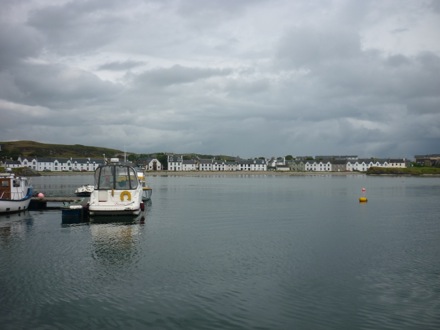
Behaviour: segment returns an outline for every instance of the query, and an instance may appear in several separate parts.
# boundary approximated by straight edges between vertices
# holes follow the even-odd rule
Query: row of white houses
[[[193,159],[187,160],[183,159],[183,156],[169,155],[168,158],[168,171],[267,171],[267,161],[261,159],[243,160],[229,161],[210,159]]]
[[[104,158],[54,158],[50,157],[36,158],[25,158],[19,157],[17,161],[21,166],[19,167],[28,167],[36,171],[93,171],[100,165],[104,164]],[[7,167],[12,167],[10,163],[6,163]]]
[[[3,166],[9,168],[14,168],[27,167],[37,171],[53,171],[57,172],[68,171],[75,171],[90,172],[96,170],[97,167],[104,164],[104,158],[25,158],[19,157],[17,161],[5,161]],[[162,170],[162,164],[156,159],[149,159],[142,162],[142,166],[145,170],[150,171]]]
[[[404,159],[359,159],[355,156],[351,156],[344,159],[325,158],[315,159],[298,159],[286,161],[284,157],[274,158],[269,160],[263,159],[250,159],[246,160],[240,159],[230,161],[211,159],[184,159],[183,155],[169,155],[167,160],[168,162],[168,171],[268,171],[272,170],[281,171],[312,172],[350,172],[354,171],[365,172],[371,167],[400,168],[406,168],[409,162]],[[11,168],[28,167],[36,171],[93,171],[100,165],[104,164],[104,159],[86,158],[25,158],[19,157],[17,161],[6,161],[3,166]],[[158,159],[146,159],[139,165],[147,171],[160,171],[165,168]]]
[[[307,171],[319,171],[330,172],[328,171],[339,172],[347,171],[351,172],[354,171],[365,172],[371,167],[394,168],[407,168],[407,162],[403,159],[387,159],[385,160],[359,159],[357,160],[337,161],[309,160],[304,162],[302,161],[295,161],[289,165],[289,170],[300,171],[302,170]]]
[[[344,159],[299,159],[288,161],[283,157],[269,160],[261,159],[254,159],[244,160],[240,159],[233,161],[227,161],[212,159],[195,159],[185,160],[182,156],[168,155],[168,170],[171,171],[266,171],[270,170],[285,171],[318,172],[335,172],[354,171],[365,172],[371,167],[402,168],[406,168],[408,163],[405,159],[358,159],[355,155]]]

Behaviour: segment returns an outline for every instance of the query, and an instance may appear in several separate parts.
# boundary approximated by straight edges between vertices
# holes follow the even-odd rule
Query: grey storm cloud
[[[145,63],[140,61],[131,61],[127,60],[125,61],[121,61],[111,62],[103,64],[98,67],[98,70],[123,71],[126,71],[131,69],[134,68],[145,65]]]
[[[368,157],[412,157],[416,154],[437,153],[440,143],[440,16],[438,1],[373,1],[313,1],[263,0],[253,1],[153,0],[103,1],[4,0],[2,5],[0,28],[0,141],[33,140],[50,143],[95,145],[144,153],[159,152],[225,154],[249,157],[294,155],[351,154]]]
[[[302,27],[298,28],[294,28],[286,34],[280,42],[278,57],[282,60],[288,63],[286,64],[295,67],[311,67],[325,63],[339,62],[345,60],[356,59],[360,54],[360,41],[358,36],[345,28],[333,29],[329,29],[307,28]]]
[[[160,68],[151,70],[143,73],[136,78],[140,81],[145,81],[151,84],[162,86],[190,83],[203,79],[207,79],[211,77],[227,75],[231,70],[220,69],[192,68],[184,67],[179,65],[175,65],[169,68]]]

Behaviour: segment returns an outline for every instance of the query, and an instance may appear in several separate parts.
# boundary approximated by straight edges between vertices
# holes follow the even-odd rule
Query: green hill
[[[113,157],[119,154],[123,154],[123,152],[119,150],[99,147],[79,145],[79,144],[72,145],[48,144],[31,141],[15,141],[11,142],[0,142],[0,158],[11,158],[15,160],[20,156],[27,157],[61,157],[66,158],[70,157],[79,158],[84,158],[88,157],[97,158],[102,157],[104,153],[108,157]]]
[[[419,176],[440,175],[440,168],[432,167],[421,167],[399,168],[388,168],[374,167],[370,167],[365,174],[370,175],[404,175]]]

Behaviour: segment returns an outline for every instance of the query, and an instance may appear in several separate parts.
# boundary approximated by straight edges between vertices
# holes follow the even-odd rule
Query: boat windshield
[[[100,190],[116,189],[117,190],[125,190],[136,189],[138,185],[138,181],[134,169],[128,166],[120,165],[111,165],[98,168],[95,173],[95,184],[94,188]]]

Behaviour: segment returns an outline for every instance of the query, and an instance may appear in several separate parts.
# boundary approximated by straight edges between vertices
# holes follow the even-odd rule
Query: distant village
[[[279,157],[267,159],[258,158],[250,159],[221,160],[213,158],[209,159],[203,159],[196,157],[187,160],[184,155],[171,154],[166,157],[166,164],[162,164],[157,158],[139,159],[135,165],[148,172],[155,171],[169,171],[173,172],[188,171],[212,171],[216,172],[229,171],[282,171],[305,172],[365,172],[371,167],[394,168],[406,168],[414,165],[440,167],[440,154],[422,155],[415,156],[415,162],[404,158],[394,159],[360,158],[354,155],[344,156],[287,157]],[[30,157],[20,157],[16,160],[4,160],[0,165],[6,168],[21,168],[26,167],[36,171],[67,172],[71,171],[80,172],[92,172],[106,161],[102,158],[82,158]]]

